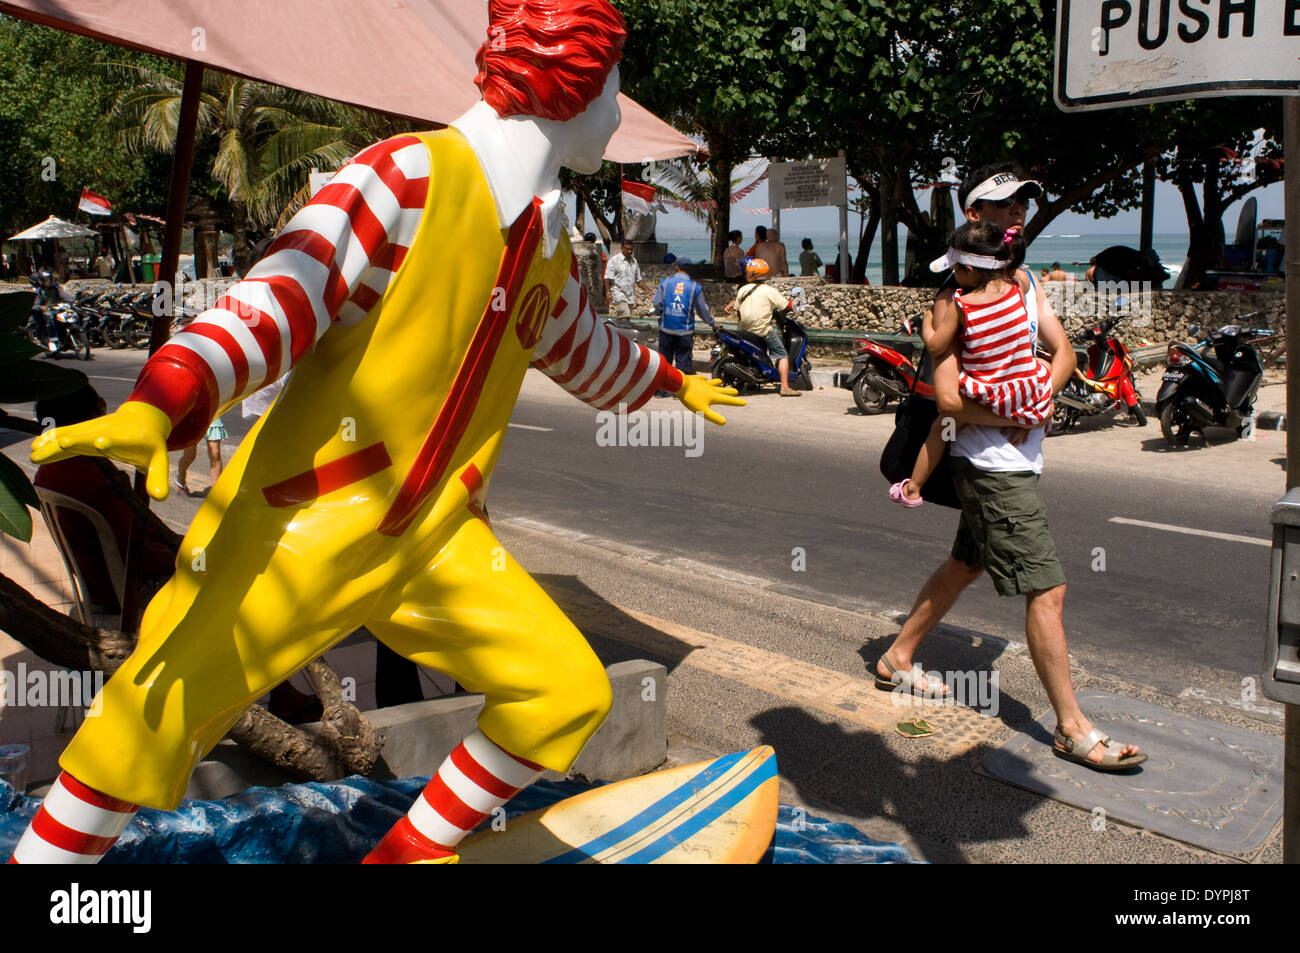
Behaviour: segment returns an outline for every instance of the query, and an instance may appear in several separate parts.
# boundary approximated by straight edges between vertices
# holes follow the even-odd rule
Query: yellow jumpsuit
[[[610,689],[602,666],[581,634],[497,542],[480,508],[548,304],[557,301],[569,275],[571,253],[565,236],[549,260],[533,247],[513,277],[501,274],[509,232],[501,228],[486,180],[467,142],[453,129],[419,136],[431,152],[429,192],[417,236],[378,304],[355,326],[331,328],[299,363],[277,402],[248,435],[200,510],[182,544],[176,575],[146,608],[138,648],[103,689],[103,714],[86,721],[59,761],[64,769],[94,789],[138,804],[172,810],[180,801],[191,771],[253,701],[363,624],[394,650],[487,696],[478,725],[489,738],[513,754],[558,771],[566,771],[609,711]]]

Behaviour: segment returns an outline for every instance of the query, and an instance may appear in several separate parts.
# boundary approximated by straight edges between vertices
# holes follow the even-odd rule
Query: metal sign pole
[[[839,284],[847,284],[851,282],[851,275],[849,265],[848,234],[847,175],[846,150],[841,148],[838,152],[840,159],[845,161],[845,199],[839,206],[839,230],[838,257],[839,265],[838,270]]]
[[[1285,242],[1285,320],[1287,356],[1287,415],[1288,419],[1286,485],[1288,490],[1300,484],[1300,440],[1292,440],[1289,428],[1291,419],[1300,421],[1300,373],[1290,374],[1300,360],[1300,96],[1283,97],[1285,178],[1284,191]],[[1300,863],[1300,705],[1285,705],[1285,750],[1283,825],[1283,862],[1293,864]]]

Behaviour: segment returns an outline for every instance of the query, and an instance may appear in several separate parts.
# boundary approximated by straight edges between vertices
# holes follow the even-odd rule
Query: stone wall
[[[1069,331],[1077,330],[1099,315],[1121,314],[1118,335],[1131,346],[1191,337],[1188,327],[1196,323],[1205,331],[1233,322],[1239,313],[1262,312],[1262,323],[1280,331],[1284,326],[1284,291],[1156,291],[1103,286],[1095,289],[1083,282],[1047,283],[1047,295]],[[799,285],[804,291],[803,323],[813,329],[897,333],[903,318],[920,315],[933,299],[934,289],[922,288],[844,286],[827,283],[821,277],[772,279],[772,285],[785,292]],[[181,290],[183,304],[198,311],[211,306],[235,280],[224,278],[185,283]],[[698,267],[710,309],[719,315],[735,295],[737,286],[705,277],[710,266]],[[602,311],[599,259],[579,255],[579,272],[598,311]],[[652,287],[674,270],[671,265],[642,265],[645,282]],[[69,290],[93,286],[145,290],[150,286],[114,286],[94,280],[68,282]],[[650,296],[638,289],[634,318],[651,312]],[[23,290],[26,284],[0,285],[0,290]]]
[[[1046,294],[1070,333],[1097,319],[1114,313],[1121,316],[1117,334],[1132,346],[1191,337],[1188,327],[1195,324],[1209,330],[1233,322],[1238,314],[1262,312],[1261,323],[1280,331],[1284,326],[1284,293],[1280,291],[1164,291],[1104,285],[1096,289],[1084,282],[1046,283]],[[934,288],[844,286],[828,283],[819,277],[772,279],[771,284],[784,292],[801,285],[805,304],[800,316],[805,326],[816,329],[889,333],[897,332],[903,319],[920,315],[934,298]],[[735,296],[736,286],[700,276],[711,311],[720,312]],[[646,282],[653,287],[674,269],[664,264],[642,267]],[[650,297],[639,290],[637,316],[650,311]]]

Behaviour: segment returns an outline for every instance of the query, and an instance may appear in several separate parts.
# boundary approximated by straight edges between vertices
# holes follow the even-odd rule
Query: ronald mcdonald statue
[[[626,34],[623,19],[606,0],[491,0],[489,36],[477,57],[482,100],[444,130],[396,137],[361,151],[297,214],[246,278],[148,360],[129,399],[113,414],[49,433],[33,443],[33,462],[96,453],[146,469],[149,494],[163,500],[168,486],[167,451],[191,444],[224,409],[294,370],[277,402],[252,430],[188,530],[175,575],[144,612],[137,649],[103,689],[102,716],[86,720],[60,759],[62,772],[13,854],[16,863],[95,862],[111,847],[140,805],[175,810],[194,765],[221,739],[249,704],[363,624],[392,649],[486,696],[477,727],[446,760],[410,811],[367,856],[366,862],[455,861],[458,841],[544,769],[566,772],[605,717],[612,699],[604,669],[581,635],[528,575],[503,553],[484,515],[483,500],[526,369],[533,366],[592,407],[636,409],[658,390],[674,392],[687,409],[723,423],[713,404],[741,405],[734,391],[680,371],[596,321],[561,224],[559,169],[594,173],[620,120],[617,65]]]

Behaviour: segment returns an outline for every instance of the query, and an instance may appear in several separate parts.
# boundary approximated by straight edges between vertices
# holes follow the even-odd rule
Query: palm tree
[[[716,235],[719,219],[715,182],[705,163],[699,163],[686,158],[657,161],[647,167],[646,181],[654,186],[666,201],[682,209],[709,229],[715,251],[718,246]],[[728,185],[727,194],[733,196],[747,173],[733,175]],[[724,235],[720,246],[725,248],[726,243]],[[721,266],[720,258],[714,264]]]
[[[207,69],[199,104],[196,134],[216,139],[212,175],[227,192],[231,204],[234,266],[240,274],[246,273],[251,249],[246,238],[248,222],[266,228],[277,227],[306,201],[310,169],[334,171],[374,138],[372,132],[394,132],[406,126],[323,98]],[[145,66],[119,63],[115,68],[132,86],[116,99],[111,116],[120,126],[123,145],[135,155],[147,150],[173,151],[183,87],[180,78]]]

